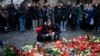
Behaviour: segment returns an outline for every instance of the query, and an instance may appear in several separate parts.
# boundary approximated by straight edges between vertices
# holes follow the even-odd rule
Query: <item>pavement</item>
[[[16,31],[5,33],[0,33],[0,40],[1,38],[4,42],[8,42],[8,44],[13,45],[14,45],[18,48],[20,48],[27,44],[31,44],[35,42],[36,42],[36,38],[37,34],[35,31],[31,30],[27,30],[27,31],[23,33],[18,31]],[[83,36],[87,34],[90,34],[88,35],[93,36],[100,37],[100,32],[92,32],[94,31],[90,32],[87,32],[82,30],[74,31],[67,30],[61,33],[61,35],[62,37],[60,38],[66,38],[71,39],[75,37]]]

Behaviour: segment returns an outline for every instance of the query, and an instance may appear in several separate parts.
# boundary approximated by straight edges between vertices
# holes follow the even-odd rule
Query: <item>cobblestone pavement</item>
[[[18,31],[11,32],[7,33],[4,33],[0,34],[1,36],[0,37],[3,41],[7,42],[8,40],[8,44],[13,45],[14,45],[19,48],[20,48],[25,45],[27,44],[31,44],[36,41],[36,36],[38,35],[34,32],[36,31],[30,30],[25,31],[27,32],[22,33]],[[61,33],[63,39],[63,37],[70,39],[74,37],[82,36],[86,34],[88,34],[92,36],[95,36],[100,37],[100,32],[87,32],[82,30],[76,31],[71,31],[67,30],[67,31]]]

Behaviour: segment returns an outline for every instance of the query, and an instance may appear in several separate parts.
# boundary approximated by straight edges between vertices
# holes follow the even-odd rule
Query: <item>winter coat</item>
[[[19,11],[18,9],[19,17],[21,17],[25,19],[27,14],[26,4],[25,6],[23,2],[20,6]]]
[[[97,7],[96,9],[94,18],[95,24],[96,25],[100,26],[100,7]]]

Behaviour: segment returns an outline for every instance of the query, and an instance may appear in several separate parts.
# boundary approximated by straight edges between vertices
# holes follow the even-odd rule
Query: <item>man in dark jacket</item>
[[[25,24],[26,20],[27,8],[26,2],[25,1],[21,3],[19,10],[19,15],[20,27],[20,31],[23,32],[25,31]]]
[[[59,40],[60,35],[61,31],[59,25],[55,24],[51,24],[51,21],[49,21],[42,26],[40,27],[42,28],[40,32],[39,32],[37,37],[37,41],[48,41],[55,40]]]

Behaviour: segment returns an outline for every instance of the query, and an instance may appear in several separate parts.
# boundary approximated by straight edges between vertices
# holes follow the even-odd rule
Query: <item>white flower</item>
[[[56,48],[51,49],[55,52],[56,50],[57,52],[57,48]]]
[[[28,51],[33,49],[33,45],[24,45],[26,46],[22,47],[22,50],[25,51],[23,52]]]

